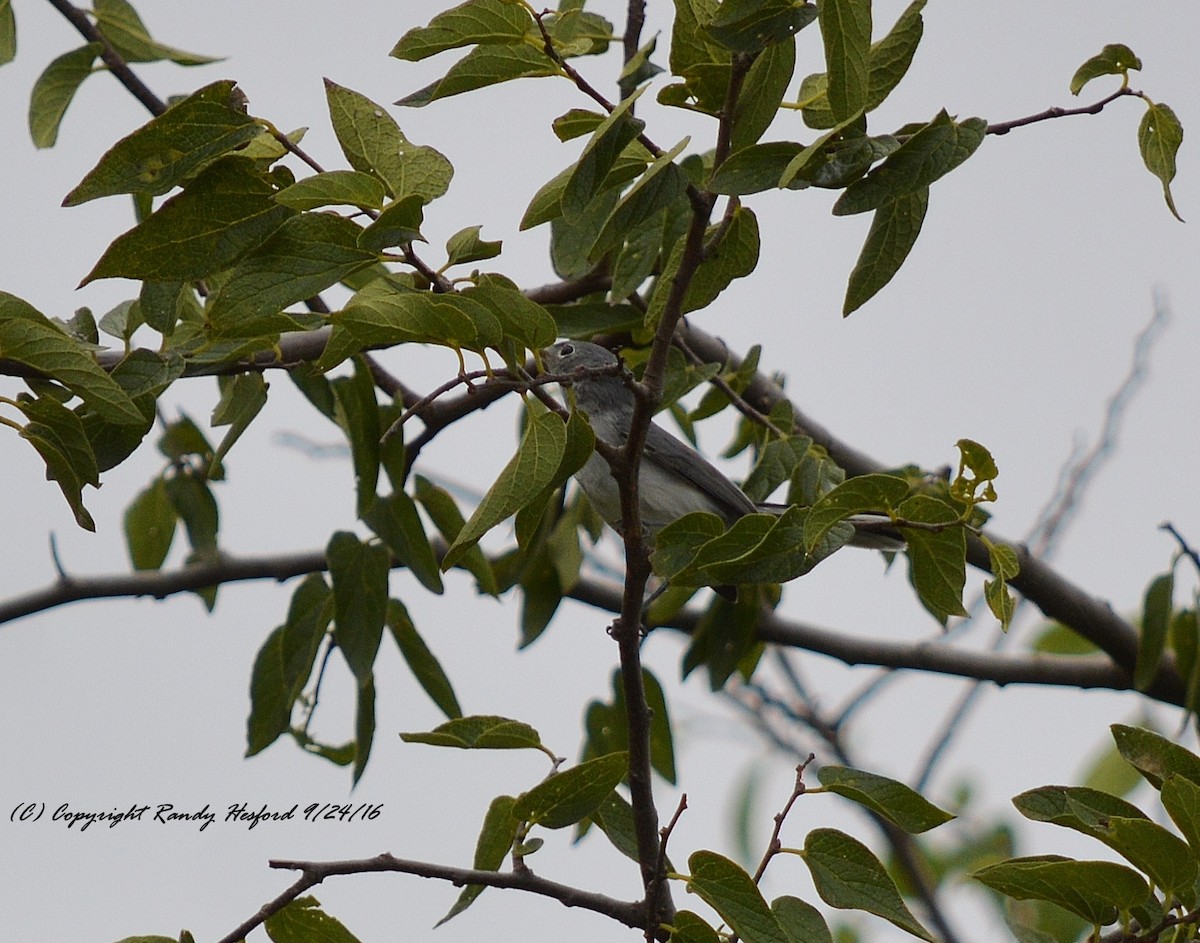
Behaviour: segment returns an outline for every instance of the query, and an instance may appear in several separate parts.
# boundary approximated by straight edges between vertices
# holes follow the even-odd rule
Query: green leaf
[[[686,176],[674,161],[687,145],[689,139],[685,138],[673,148],[656,159],[620,199],[612,211],[588,253],[588,261],[597,261],[622,242],[637,226],[673,206],[685,196],[687,183]]]
[[[321,213],[304,213],[289,218],[261,245],[239,261],[208,302],[205,319],[214,337],[244,337],[297,329],[296,319],[282,313],[284,308],[308,299],[377,261],[376,254],[359,248],[356,241],[363,230],[351,221],[338,216]]]
[[[401,106],[422,107],[434,101],[519,78],[558,75],[561,69],[540,49],[523,43],[518,45],[482,45],[475,48],[451,67],[444,77],[394,103]]]
[[[261,126],[238,105],[234,81],[223,80],[204,87],[171,107],[165,112],[118,142],[103,155],[97,165],[64,200],[63,206],[71,206],[104,196],[126,193],[162,194],[190,179],[216,160],[247,143],[260,134]]]
[[[166,558],[174,537],[178,516],[167,494],[165,483],[161,477],[156,479],[131,502],[124,515],[124,527],[127,545],[132,566],[137,570],[159,570]]]
[[[226,425],[230,426],[214,454],[214,463],[218,468],[223,458],[267,402],[268,385],[260,373],[246,373],[221,380],[222,397],[214,411],[212,425],[216,427]]]
[[[386,550],[379,546],[363,543],[351,532],[336,532],[330,540],[326,552],[332,582],[335,611],[335,638],[349,666],[361,685],[370,677],[383,630],[387,605],[389,558]]]
[[[670,943],[719,943],[723,938],[704,920],[694,913],[684,910],[676,913],[671,923],[671,934],[669,938]],[[800,941],[792,941],[792,943],[800,943]]]
[[[1185,777],[1175,774],[1169,774],[1164,781],[1161,790],[1161,799],[1164,807],[1187,841],[1194,855],[1200,850],[1200,786]]]
[[[919,494],[906,499],[896,510],[900,518],[922,523],[947,526],[937,531],[911,528],[905,530],[910,581],[926,609],[943,625],[949,616],[966,616],[967,612],[962,604],[962,592],[965,585],[966,537],[964,528],[957,525],[959,514],[951,505],[930,495]]]
[[[1111,817],[1103,826],[1105,842],[1139,870],[1147,875],[1156,886],[1191,904],[1195,903],[1194,888],[1197,876],[1197,863],[1186,843],[1163,827],[1147,819],[1139,813],[1138,817]]]
[[[730,134],[730,145],[734,150],[745,148],[759,140],[774,120],[794,74],[796,58],[796,46],[794,42],[785,41],[768,47],[757,56],[745,78],[735,111]],[[808,16],[804,11],[816,11],[815,4],[807,4],[794,8],[803,20]]]
[[[514,340],[519,346],[531,351],[539,350],[552,344],[559,335],[558,327],[546,308],[530,300],[508,279],[492,274],[482,274],[477,277],[475,286],[465,288],[462,293],[466,298],[484,305],[495,317],[502,327],[504,337]]]
[[[218,62],[219,58],[186,52],[154,41],[150,37],[140,18],[132,6],[124,0],[94,0],[93,9],[99,30],[126,62],[133,63],[168,60],[182,66],[192,66]]]
[[[552,121],[552,129],[561,142],[565,142],[587,134],[592,134],[605,119],[604,115],[593,111],[577,108],[573,108]],[[572,173],[574,168],[568,168],[567,173]]]
[[[200,474],[187,468],[166,479],[167,493],[185,527],[194,558],[201,561],[214,561],[218,555],[219,510],[208,483]]]
[[[1100,53],[1090,58],[1079,67],[1071,79],[1070,86],[1071,95],[1077,95],[1090,81],[1104,75],[1121,75],[1127,82],[1129,70],[1139,70],[1143,67],[1141,61],[1129,47],[1122,44],[1106,44]]]
[[[295,210],[304,211],[331,205],[345,205],[378,209],[382,208],[386,192],[382,182],[371,174],[355,170],[336,170],[323,172],[301,179],[279,191],[275,196],[276,201]]]
[[[359,943],[358,939],[335,918],[323,912],[315,898],[309,896],[293,900],[283,908],[265,919],[264,926],[273,943],[307,943],[314,940],[323,943]]]
[[[704,259],[697,268],[684,297],[681,309],[683,314],[705,308],[737,278],[749,275],[756,267],[759,255],[760,241],[758,222],[752,211],[742,205],[734,211],[717,245],[708,245]],[[683,240],[679,240],[656,285],[645,319],[646,327],[656,324],[665,310],[674,274],[678,271],[683,251]],[[722,232],[717,227],[709,227],[708,236]]]
[[[79,526],[90,531],[95,531],[94,521],[83,504],[82,490],[85,485],[99,487],[99,472],[92,448],[82,423],[77,415],[52,396],[40,396],[35,399],[23,395],[17,401],[17,406],[30,420],[20,433],[41,455],[47,466],[47,478],[56,482],[71,508]]]
[[[461,230],[450,237],[446,244],[447,259],[446,267],[489,259],[500,255],[502,248],[502,240],[489,241],[480,239],[481,226],[476,225]]]
[[[868,73],[866,99],[862,112],[867,113],[877,109],[904,77],[923,34],[923,21],[920,14],[928,0],[913,0],[897,20],[888,34],[870,47],[868,59]],[[801,84],[799,99],[805,124],[814,129],[831,128],[839,122],[828,102],[828,78],[826,73],[819,73],[805,78]]]
[[[884,474],[871,474],[851,478],[830,491],[812,506],[805,523],[804,536],[805,547],[811,551],[820,542],[826,530],[855,514],[870,511],[887,512],[895,509],[908,494],[910,489],[907,481],[900,476]]]
[[[971,118],[956,123],[943,110],[938,116],[919,130],[864,178],[851,184],[833,206],[833,215],[849,215],[878,209],[897,198],[920,191],[961,164],[974,153],[985,137],[987,124],[982,118]]]
[[[687,863],[691,872],[687,887],[713,908],[737,935],[748,943],[789,943],[789,938],[748,873],[730,859],[710,851],[693,852]]]
[[[567,827],[590,815],[609,796],[628,770],[628,753],[620,752],[586,761],[564,771],[553,774],[538,785],[518,797],[512,812],[518,819],[552,829]]]
[[[400,733],[402,740],[407,743],[417,743],[466,749],[532,749],[545,750],[536,730],[527,724],[500,716],[472,715],[449,720],[428,732],[418,733]]]
[[[705,28],[708,34],[721,45],[735,53],[755,54],[779,44],[784,45],[802,28],[817,19],[817,8],[815,4],[807,3],[796,4],[791,0],[727,0],[719,7],[716,15]]]
[[[355,475],[356,497],[356,513],[360,518],[367,513],[375,503],[380,463],[380,440],[381,434],[378,406],[375,397],[375,389],[369,368],[360,361],[356,361],[353,377],[339,377],[331,381],[336,403],[335,420],[344,432],[350,445]]]
[[[796,156],[806,149],[802,144],[786,141],[774,141],[749,146],[736,151],[717,168],[706,187],[712,192],[730,195],[746,195],[760,192],[780,186],[781,176]]]
[[[1138,873],[1122,865],[1104,861],[1080,861],[1052,855],[1011,859],[976,871],[972,877],[996,891],[1019,900],[1035,899],[1049,901],[1076,914],[1094,926],[1102,926],[1116,921],[1119,911],[1126,911],[1143,903],[1150,893],[1149,885]]]
[[[80,48],[64,54],[53,60],[40,75],[34,85],[29,108],[29,128],[34,147],[47,148],[54,146],[62,119],[82,82],[92,73],[92,65],[103,47],[98,43],[90,43]]]
[[[411,194],[391,204],[358,235],[358,244],[364,249],[378,253],[392,247],[408,245],[415,241],[425,241],[421,231],[424,220],[425,198]]]
[[[457,718],[463,715],[451,684],[441,665],[417,631],[405,607],[399,601],[392,599],[388,604],[386,622],[405,661],[422,688],[438,708],[449,718]]]
[[[867,238],[849,278],[842,314],[847,316],[867,302],[891,280],[906,259],[919,234],[928,208],[929,190],[925,187],[904,194],[886,202],[875,211]]]
[[[332,594],[321,574],[309,574],[293,592],[285,624],[275,629],[260,648],[253,667],[250,688],[251,710],[247,720],[247,757],[255,755],[269,746],[289,728],[292,708],[311,673],[319,647],[333,613]]]
[[[1177,774],[1200,786],[1200,758],[1180,745],[1149,730],[1114,723],[1110,727],[1119,752],[1132,765],[1157,789],[1161,787],[1164,779],[1171,774]]]
[[[1149,105],[1139,125],[1138,132],[1139,149],[1147,169],[1162,182],[1164,197],[1170,211],[1179,221],[1183,220],[1176,208],[1170,189],[1170,184],[1176,173],[1176,156],[1183,140],[1183,129],[1177,117],[1171,108],[1164,104],[1155,103]]]
[[[1165,646],[1172,613],[1172,601],[1174,582],[1173,572],[1167,572],[1156,577],[1146,590],[1140,629],[1137,657],[1133,680],[1135,688],[1140,691],[1147,690],[1156,677]]]
[[[869,63],[872,23],[870,0],[821,0],[819,21],[824,45],[828,80],[827,96],[836,121],[840,121],[862,112],[866,107],[869,83]]]
[[[566,183],[560,201],[562,212],[568,221],[575,221],[598,193],[619,155],[644,130],[645,122],[632,116],[632,109],[643,90],[639,90],[619,103],[604,119],[590,138]]]
[[[825,766],[820,768],[818,778],[825,789],[847,798],[880,814],[907,832],[914,834],[924,832],[956,817],[935,806],[911,788],[895,780],[860,770],[838,766]]]
[[[11,5],[11,0],[0,0],[0,65],[6,64],[15,58],[17,43],[15,17]]]
[[[509,796],[497,796],[490,804],[477,840],[472,867],[476,870],[498,871],[509,851],[516,836],[519,822],[513,811],[516,800]],[[485,889],[485,885],[466,885],[448,913],[438,921],[435,927],[440,926],[467,909]]]
[[[325,84],[327,101],[334,130],[345,156],[354,169],[374,175],[388,188],[389,194],[397,201],[408,195],[420,196],[425,203],[442,196],[448,188],[453,174],[453,167],[441,153],[430,147],[414,145],[407,139],[391,116],[379,105],[362,95],[326,79]]]
[[[659,93],[659,102],[693,107],[705,113],[716,114],[722,106],[727,88],[731,57],[730,52],[710,37],[705,27],[717,13],[718,5],[715,0],[675,0],[675,17],[672,29],[669,59],[670,71],[685,80],[682,100],[675,101],[674,90],[681,87],[671,86]]]
[[[368,762],[376,727],[375,710],[375,690],[373,674],[369,672],[365,678],[359,681],[356,700],[355,737],[354,743],[355,755],[352,776],[352,786],[358,783]]]
[[[453,499],[445,490],[419,475],[415,477],[415,497],[425,509],[448,544],[454,541],[464,526],[464,520]],[[477,545],[463,555],[460,565],[475,577],[480,591],[494,596],[498,594],[499,588],[491,565]]]
[[[295,212],[274,202],[272,186],[256,169],[253,161],[239,157],[227,157],[210,166],[182,192],[165,202],[151,217],[115,239],[80,285],[102,278],[121,277],[153,281],[196,280],[229,267],[247,252],[261,244]]]
[[[526,7],[506,0],[469,0],[464,3],[436,15],[427,26],[410,29],[397,43],[389,55],[406,61],[419,61],[447,50],[475,44],[517,44],[535,27]]]
[[[22,299],[0,290],[0,358],[14,361],[33,368],[63,384],[82,399],[86,405],[100,417],[112,423],[142,425],[145,421],[144,416],[123,388],[97,364],[89,348],[54,325],[51,321]]]
[[[513,514],[539,493],[553,478],[563,457],[566,444],[566,427],[557,414],[546,412],[531,416],[517,452],[499,476],[447,551],[442,562],[443,571],[451,567],[492,527]]]
[[[441,594],[444,589],[437,561],[414,502],[404,491],[397,491],[389,496],[377,498],[364,515],[362,519],[387,545],[398,560],[409,569],[422,585],[431,592]]]
[[[811,873],[819,895],[828,905],[841,909],[863,910],[884,918],[906,932],[933,943],[933,938],[910,912],[882,864],[866,846],[852,837],[834,829],[819,828],[810,831],[805,840],[803,858]]]
[[[771,901],[771,909],[783,929],[790,943],[833,943],[833,938],[824,919],[818,910],[810,904],[798,898],[789,896],[782,896]]]

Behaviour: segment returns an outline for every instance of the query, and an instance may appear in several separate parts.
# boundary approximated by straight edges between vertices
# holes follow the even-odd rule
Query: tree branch
[[[638,903],[624,902],[608,896],[541,878],[530,871],[510,872],[487,871],[449,866],[399,858],[385,852],[373,858],[324,862],[283,860],[270,860],[270,868],[302,871],[302,878],[225,937],[218,943],[235,943],[312,887],[333,876],[368,873],[395,872],[450,882],[456,886],[479,885],[520,890],[557,900],[565,906],[582,908],[600,914],[632,928],[641,929],[643,912]]]
[[[1073,108],[1052,107],[1033,115],[988,125],[986,133],[996,135],[1008,134],[1013,129],[1048,120],[1077,115],[1098,114],[1109,104],[1121,97],[1140,96],[1140,92],[1134,91],[1125,85],[1114,93],[1090,105]]]

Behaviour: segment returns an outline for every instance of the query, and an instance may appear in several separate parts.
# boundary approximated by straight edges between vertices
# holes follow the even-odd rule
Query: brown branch
[[[399,858],[386,853],[366,859],[320,862],[312,861],[270,860],[270,868],[302,871],[302,878],[224,938],[218,943],[236,943],[274,914],[281,910],[310,888],[330,877],[353,874],[393,872],[446,881],[456,886],[479,885],[520,890],[557,900],[565,906],[582,908],[610,918],[632,928],[642,929],[642,910],[638,903],[625,902],[608,896],[541,878],[529,871],[504,872],[469,869]]]
[[[166,104],[151,91],[133,72],[129,66],[103,34],[92,22],[83,11],[66,0],[49,0],[50,4],[68,20],[85,39],[101,45],[100,56],[112,74],[152,115],[159,116],[167,110]]]
[[[622,37],[623,63],[627,66],[637,54],[640,48],[641,40],[641,34],[645,21],[645,0],[628,0],[625,29]],[[620,94],[622,99],[629,97],[635,89],[635,79],[632,75],[619,83]]]
[[[1124,86],[1112,94],[1090,105],[1073,108],[1052,107],[1036,114],[1004,122],[989,124],[986,129],[986,133],[996,135],[1008,134],[1013,129],[1048,120],[1077,115],[1091,115],[1100,113],[1107,105],[1122,97],[1142,95],[1138,92]]]

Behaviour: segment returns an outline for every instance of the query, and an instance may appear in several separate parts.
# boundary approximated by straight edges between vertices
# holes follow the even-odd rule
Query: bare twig
[[[986,130],[987,134],[1000,135],[1007,134],[1013,129],[1048,120],[1077,115],[1098,114],[1109,104],[1122,97],[1133,96],[1141,96],[1139,92],[1124,86],[1112,94],[1090,105],[1073,108],[1052,107],[1033,115],[998,123],[989,124]]]

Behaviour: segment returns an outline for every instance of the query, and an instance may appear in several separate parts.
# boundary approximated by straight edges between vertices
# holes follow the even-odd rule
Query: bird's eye
[[[569,343],[564,343],[559,345],[559,351],[561,355],[568,356],[574,353],[574,347]]]

